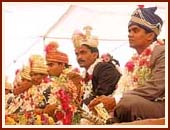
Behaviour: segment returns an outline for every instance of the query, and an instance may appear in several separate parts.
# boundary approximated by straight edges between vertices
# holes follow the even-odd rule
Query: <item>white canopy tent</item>
[[[94,33],[98,36],[100,40],[109,41],[107,40],[114,41],[122,41],[127,40],[128,31],[127,30],[128,23],[131,15],[134,10],[139,6],[136,6],[142,3],[135,3],[129,4],[131,5],[117,3],[117,4],[113,3],[109,5],[107,4],[100,5],[102,4],[76,5],[71,5],[69,8],[57,22],[48,30],[44,36],[47,37],[53,38],[66,39],[70,38],[73,33],[75,29],[82,29],[84,26],[89,25],[93,27],[94,29]],[[144,6],[146,7],[157,6],[158,8],[157,12],[158,14],[162,14],[163,20],[165,17],[165,13],[166,15],[163,5],[158,5],[151,3],[153,4],[148,4]]]
[[[25,64],[27,64],[29,56],[33,54],[40,54],[44,55],[44,45],[48,43],[48,41],[52,40],[56,40],[60,46],[59,50],[63,51],[69,55],[69,63],[75,67],[79,67],[76,61],[73,45],[71,39],[73,32],[77,29],[82,30],[83,26],[89,25],[93,27],[92,34],[99,38],[99,48],[100,54],[108,52],[112,54],[115,58],[119,60],[122,68],[126,62],[132,54],[133,52],[128,45],[128,37],[127,39],[128,32],[127,28],[128,22],[130,18],[131,13],[137,8],[137,5],[144,5],[145,7],[158,6],[157,14],[159,14],[164,21],[164,25],[161,33],[159,38],[166,38],[167,34],[166,35],[167,19],[168,3],[166,2],[128,3],[114,3],[116,2],[108,3],[56,3],[22,3],[16,2],[18,3],[3,2],[3,47],[5,51],[3,53],[4,73],[7,77],[8,75],[10,81],[12,81],[15,74],[15,70],[21,68]]]

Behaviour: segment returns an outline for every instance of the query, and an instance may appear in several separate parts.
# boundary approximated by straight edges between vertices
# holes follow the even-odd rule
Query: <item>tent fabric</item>
[[[3,14],[3,53],[3,60],[4,64],[3,68],[4,74],[11,78],[11,82],[15,75],[15,71],[20,68],[24,65],[27,64],[29,56],[33,54],[40,54],[44,55],[44,46],[51,40],[55,40],[59,43],[60,47],[59,49],[69,55],[69,64],[71,64],[75,67],[79,67],[76,61],[76,58],[74,52],[74,48],[71,39],[73,32],[77,29],[82,30],[83,26],[89,25],[93,27],[92,34],[96,35],[99,39],[99,48],[100,54],[107,52],[111,53],[114,57],[120,61],[121,66],[122,68],[134,51],[130,48],[129,48],[127,35],[128,33],[127,25],[131,14],[134,9],[136,9],[137,5],[142,4],[146,7],[157,6],[158,8],[157,12],[161,17],[167,25],[167,19],[166,21],[168,5],[167,2],[149,2],[145,3],[140,2],[124,3],[113,2],[109,3],[104,2],[100,3],[62,3],[52,2],[36,3],[31,2],[27,3],[23,3],[17,2],[18,3],[3,2],[2,10]],[[163,28],[159,38],[166,38],[166,31],[167,26],[163,25]]]
[[[45,37],[49,37],[55,38],[53,37],[60,39],[71,38],[71,37],[73,33],[76,29],[81,29],[85,26],[90,25],[94,30],[94,34],[98,36],[100,40],[120,41],[127,40],[128,30],[128,24],[130,17],[132,13],[138,6],[136,5],[121,5],[113,4],[109,6],[107,5],[103,5],[102,7],[107,7],[106,8],[106,9],[101,8],[99,5],[91,5],[87,6],[77,5],[71,5],[69,8],[57,22],[48,30],[44,36]],[[165,10],[163,9],[158,8],[158,13]],[[165,20],[164,16],[162,20]]]

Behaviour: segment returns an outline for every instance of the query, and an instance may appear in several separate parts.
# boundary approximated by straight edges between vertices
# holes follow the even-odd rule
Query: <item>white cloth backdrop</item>
[[[100,3],[46,3],[35,3],[31,2],[27,3],[20,3],[18,2],[14,3],[6,2],[8,3],[3,2],[3,18],[3,72],[5,76],[8,76],[9,80],[12,82],[14,78],[16,69],[22,68],[23,65],[27,64],[29,56],[33,54],[40,54],[44,55],[43,49],[45,44],[46,44],[51,40],[55,40],[59,43],[60,47],[59,49],[69,55],[69,63],[75,67],[79,67],[76,61],[73,45],[71,39],[73,32],[77,29],[82,30],[83,26],[89,25],[93,27],[92,34],[97,36],[99,39],[99,48],[100,54],[108,52],[112,54],[115,58],[119,60],[122,68],[134,51],[130,48],[129,49],[127,34],[128,36],[128,31],[127,27],[129,19],[131,14],[137,7],[137,5],[143,5],[146,7],[157,6],[158,8],[156,13],[160,15],[164,21],[164,25],[161,33],[159,38],[166,38],[167,34],[166,30],[167,24],[167,20],[168,2],[146,2],[148,3],[140,2],[122,3],[114,2],[110,3],[106,2]]]

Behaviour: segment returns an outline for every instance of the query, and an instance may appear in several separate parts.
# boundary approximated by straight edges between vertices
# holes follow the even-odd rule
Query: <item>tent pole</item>
[[[44,35],[43,38],[43,44],[45,48],[45,41],[46,37]]]

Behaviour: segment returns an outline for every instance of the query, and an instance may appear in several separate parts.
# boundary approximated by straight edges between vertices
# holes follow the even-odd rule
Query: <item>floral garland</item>
[[[6,115],[5,118],[5,124],[8,125],[54,125],[55,123],[52,117],[48,116],[48,114],[43,113],[39,114],[41,113],[36,113],[32,111],[28,111],[30,112],[19,113],[10,115]]]
[[[10,104],[7,104],[5,105],[9,107],[6,107],[5,112],[7,115],[10,114],[21,112],[32,111],[36,108],[45,107],[46,103],[47,103],[46,98],[43,93],[46,89],[50,87],[50,85],[48,84],[42,83],[39,85],[38,86],[34,85],[26,91],[25,92],[13,97],[12,102],[11,100]]]
[[[83,72],[83,78],[85,79],[87,72],[89,76],[88,77],[88,82],[85,82],[85,80],[83,86],[84,92],[83,99],[85,99],[93,95],[92,84],[92,80],[93,76],[92,78],[93,71],[96,65],[100,62],[109,62],[113,63],[116,67],[116,68],[121,74],[121,71],[119,67],[118,63],[115,62],[113,56],[112,56],[108,53],[101,55],[101,57],[96,60],[89,68],[88,70]],[[116,61],[118,62],[117,59]]]
[[[55,113],[56,118],[59,122],[60,120],[62,124],[65,125],[70,125],[72,124],[72,120],[74,112],[75,112],[73,108],[74,107],[72,103],[71,104],[71,100],[70,96],[65,90],[61,89],[56,93],[56,94],[59,99],[61,103],[61,110],[57,110]]]
[[[57,108],[56,106],[55,113],[54,113],[56,120],[57,118],[57,124],[64,125],[71,125],[72,123],[72,119],[74,115],[75,110],[76,112],[76,107],[73,101],[73,97],[71,95],[69,91],[68,84],[70,87],[70,83],[66,81],[64,83],[64,80],[62,76],[56,80],[61,82],[57,84],[57,82],[53,87],[51,91],[51,94],[50,94],[48,103],[51,104],[56,104]],[[76,87],[74,86],[73,86],[71,87]]]
[[[98,58],[89,68],[86,73],[86,71],[82,72],[84,73],[82,74],[84,79],[85,79],[86,75],[87,72],[89,76],[88,75],[89,78],[87,82],[84,81],[83,84],[83,91],[84,89],[83,99],[89,98],[89,97],[93,95],[92,91],[93,93],[92,86],[92,77],[93,71],[96,65],[100,62],[102,62],[102,59],[100,58]]]
[[[77,106],[76,102],[75,102],[77,98],[79,93],[77,91],[75,84],[69,79],[67,75],[69,72],[73,72],[75,70],[65,69],[63,74],[62,74],[58,77],[53,77],[52,81],[51,92],[49,96],[48,104],[56,104],[57,108],[56,106],[55,112],[54,114],[57,121],[56,124],[61,125],[71,125],[74,117],[74,115],[77,110]]]
[[[83,99],[85,99],[93,95],[92,84],[92,80],[93,76],[92,78],[93,71],[96,65],[100,62],[110,62],[114,64],[119,72],[121,73],[121,71],[119,67],[118,63],[115,62],[112,56],[108,53],[101,55],[101,57],[96,60],[89,68],[86,73],[86,71],[83,72],[83,78],[85,79],[87,72],[89,76],[88,77],[88,82],[85,82],[85,80],[83,86],[84,92]]]
[[[76,73],[74,70],[66,69],[65,69],[63,75],[62,73],[59,77],[55,77],[48,79],[47,78],[48,83],[43,83],[37,86],[33,86],[27,91],[19,95],[10,103],[8,108],[6,108],[6,124],[27,124],[25,125],[31,124],[36,125],[34,124],[39,124],[43,125],[47,124],[56,124],[69,125],[73,123],[72,120],[74,119],[74,115],[77,110],[77,102],[75,102],[79,93],[77,91],[75,84],[68,78],[67,73],[71,72]],[[46,104],[56,104],[55,112],[53,117],[55,122],[54,123],[50,116],[49,119],[50,119],[50,123],[47,119],[49,118],[46,118],[48,115],[44,113],[38,114],[34,112],[39,106],[40,105],[44,106],[43,109]],[[48,95],[48,99],[47,101],[43,92],[50,88],[50,92]],[[16,121],[12,116],[11,118],[12,113],[13,114],[17,115],[18,121]],[[31,112],[32,112],[34,116],[24,116]]]
[[[146,81],[150,79],[151,78],[151,74],[150,61],[151,57],[154,47],[158,45],[162,45],[162,43],[158,42],[155,42],[146,48],[140,55],[136,54],[134,54],[130,60],[126,63],[125,68],[123,75],[118,83],[118,88],[115,92],[114,94],[120,94],[128,90],[131,90],[138,87],[143,87]]]

